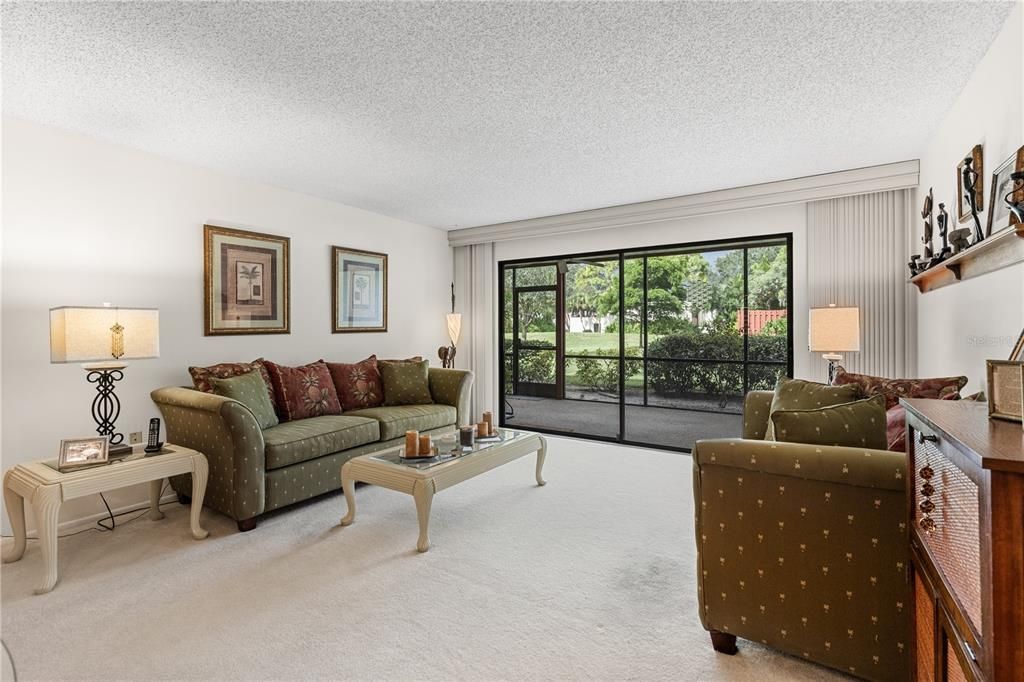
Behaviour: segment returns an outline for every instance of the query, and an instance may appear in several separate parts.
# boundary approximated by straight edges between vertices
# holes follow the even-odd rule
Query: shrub
[[[535,343],[535,345],[543,345],[546,349],[524,349],[519,352],[519,381],[534,383],[555,383],[555,354],[553,344],[543,343]],[[548,346],[552,350],[546,350]]]
[[[618,359],[614,357],[609,358],[598,355],[591,357],[589,351],[582,351],[580,355],[589,357],[579,357],[575,358],[576,374],[576,379],[579,384],[595,391],[617,393],[619,382],[619,366]],[[643,364],[638,347],[631,347],[626,349],[625,371],[627,378],[641,372]]]

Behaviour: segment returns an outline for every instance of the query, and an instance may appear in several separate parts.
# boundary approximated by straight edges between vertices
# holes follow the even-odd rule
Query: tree
[[[697,253],[665,256],[652,256],[647,259],[647,309],[648,331],[653,334],[664,334],[683,328],[687,321],[684,316],[688,295],[687,284],[691,282],[708,282],[709,262]],[[634,330],[639,328],[643,313],[644,279],[643,258],[635,258],[625,261],[624,278],[624,310],[627,329]],[[598,298],[598,311],[604,314],[617,314],[619,305],[617,288],[611,286]]]

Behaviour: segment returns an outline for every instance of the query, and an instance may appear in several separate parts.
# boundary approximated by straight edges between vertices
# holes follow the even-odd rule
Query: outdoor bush
[[[585,350],[579,354],[586,357],[579,357],[575,358],[576,372],[576,379],[579,384],[595,391],[617,393],[619,379],[617,358],[606,359],[599,355],[591,357],[589,352]],[[641,372],[643,364],[639,347],[628,347],[626,351],[625,369],[627,378]]]
[[[555,383],[555,360],[554,345],[543,342],[531,342],[537,345],[542,345],[552,350],[521,350],[519,354],[519,381],[535,383]]]

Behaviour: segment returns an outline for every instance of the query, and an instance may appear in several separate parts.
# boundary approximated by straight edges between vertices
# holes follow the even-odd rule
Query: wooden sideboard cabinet
[[[923,681],[968,680],[1024,680],[1024,430],[1019,423],[988,419],[986,405],[978,402],[902,399],[907,415],[908,489],[914,634],[912,641],[913,679]]]

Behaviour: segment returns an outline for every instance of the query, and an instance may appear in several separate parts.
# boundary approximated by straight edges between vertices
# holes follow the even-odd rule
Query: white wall
[[[544,238],[533,238],[495,243],[495,257],[497,261],[617,249],[736,238],[781,233],[793,233],[793,275],[794,375],[809,378],[810,356],[807,350],[807,284],[806,251],[806,209],[804,203],[673,220],[645,225],[603,229]]]
[[[986,224],[992,171],[1024,143],[1024,106],[1022,39],[1024,35],[1024,14],[1021,3],[1017,3],[1004,26],[973,74],[921,157],[919,206],[929,187],[934,187],[935,203],[944,202],[951,215],[956,213],[956,166],[976,143],[984,144],[984,193],[986,210],[981,223]],[[967,390],[979,390],[984,386],[986,358],[1006,359],[1024,324],[1024,263],[921,295],[918,302],[918,376],[967,375],[970,380]],[[920,253],[921,220],[915,228],[916,242]]]
[[[89,412],[94,390],[79,366],[49,364],[48,308],[61,305],[114,305],[158,307],[161,315],[161,358],[131,362],[117,391],[122,403],[119,431],[145,431],[149,418],[159,414],[148,395],[157,386],[190,384],[187,366],[264,357],[288,365],[318,360],[358,360],[372,353],[387,357],[421,354],[435,360],[437,348],[446,342],[443,318],[449,304],[452,255],[443,232],[313,197],[240,180],[93,139],[21,121],[3,119],[2,378],[2,467],[56,455],[60,438],[91,435],[95,428]],[[291,237],[291,334],[230,337],[203,337],[203,225],[207,223],[273,233]],[[331,334],[330,246],[334,244],[389,253],[389,333]],[[62,522],[102,511],[97,497],[65,505]],[[114,504],[123,505],[146,499],[145,487],[113,495]]]

